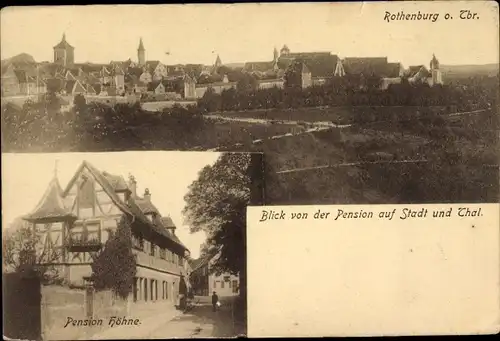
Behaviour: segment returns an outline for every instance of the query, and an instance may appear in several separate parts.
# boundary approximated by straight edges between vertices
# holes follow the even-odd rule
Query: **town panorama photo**
[[[461,19],[460,5],[449,5],[448,12],[457,13],[455,19],[446,21],[439,4],[402,4],[395,10],[379,4],[366,4],[361,14],[357,3],[131,6],[6,8],[2,12],[1,92],[2,100],[2,152],[67,152],[136,150],[231,151],[264,152],[266,162],[266,203],[273,204],[365,204],[455,202],[498,202],[498,88],[498,24],[495,10],[488,1],[475,6],[482,15],[474,20]],[[299,12],[301,24],[293,25]],[[419,15],[432,20],[417,20]]]

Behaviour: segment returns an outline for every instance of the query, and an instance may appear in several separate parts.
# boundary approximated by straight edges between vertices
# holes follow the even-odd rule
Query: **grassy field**
[[[287,109],[289,110],[279,109],[259,110],[235,112],[223,112],[218,114],[230,117],[253,118],[275,120],[287,120],[313,122],[334,122],[337,124],[347,124],[352,123],[352,120],[355,115],[367,115],[372,114],[377,118],[383,118],[390,114],[395,113],[404,115],[405,113],[412,112],[419,109],[416,107],[406,106],[394,107],[396,106],[384,107],[357,106],[359,107],[332,107]],[[444,110],[444,107],[433,107],[433,110],[438,111]]]
[[[275,140],[269,139],[258,145],[246,145],[227,150],[251,151],[263,151],[269,168],[266,181],[266,196],[269,204],[348,204],[352,203],[361,204],[436,202],[499,202],[498,169],[498,127],[489,115],[466,116],[450,117],[449,124],[441,128],[435,127],[431,129],[427,127],[417,129],[411,124],[404,128],[388,124],[372,125],[356,125],[348,128],[331,130]],[[374,163],[378,160],[400,162],[407,159],[428,160],[417,163]],[[341,164],[361,161],[363,164],[347,166]]]
[[[362,204],[429,202],[498,202],[498,166],[497,143],[498,127],[493,115],[482,114],[447,117],[445,126],[431,126],[413,123],[402,126],[392,123],[365,124],[361,123],[345,128],[333,128],[323,131],[308,133],[303,125],[250,123],[238,121],[208,120],[203,128],[194,132],[171,131],[160,125],[134,127],[134,137],[128,140],[132,145],[140,143],[143,149],[157,149],[203,150],[217,148],[224,151],[255,151],[264,152],[268,169],[266,181],[266,196],[269,204]],[[303,119],[305,115],[312,121],[316,119],[324,120],[326,115],[349,116],[348,108],[337,108],[324,112],[313,108],[275,114],[272,119],[286,119],[285,115],[292,119]],[[393,113],[385,108],[363,108],[351,108],[358,114],[365,112],[378,117],[385,117]],[[410,114],[419,108],[404,107],[397,110]],[[418,163],[400,163],[405,160],[424,160]],[[238,113],[239,117],[246,114],[256,118],[255,113]],[[347,163],[363,163],[354,165],[343,165]],[[443,108],[434,108],[440,112]]]
[[[309,132],[306,124],[262,123],[235,121],[199,117],[167,116],[163,113],[129,116],[130,121],[114,125],[113,121],[89,129],[87,134],[77,138],[77,133],[70,125],[56,125],[53,130],[26,128],[29,133],[16,140],[17,135],[9,137],[20,144],[19,151],[10,146],[9,152],[21,151],[25,152],[48,151],[57,152],[80,151],[159,150],[189,150],[256,151],[264,152],[268,167],[268,202],[274,204],[365,203],[446,202],[498,202],[498,129],[498,114],[493,111],[467,115],[448,116],[444,108],[394,107],[341,107],[337,108],[304,108],[292,111],[281,110],[226,113],[222,115],[244,118],[261,118],[307,122],[332,121],[341,124],[356,122],[348,127]],[[409,159],[428,159],[427,163],[400,163]],[[405,123],[398,119],[398,114],[413,120]],[[365,115],[370,115],[370,120],[359,120]],[[112,119],[119,119],[121,115],[113,115]],[[445,115],[434,116],[432,112]],[[364,163],[354,165],[345,163]]]

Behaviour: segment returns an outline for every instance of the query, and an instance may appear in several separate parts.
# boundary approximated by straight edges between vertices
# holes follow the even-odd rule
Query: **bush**
[[[130,222],[126,216],[123,216],[118,224],[116,232],[111,234],[102,251],[94,260],[91,265],[92,269],[92,279],[96,290],[102,290],[111,289],[117,295],[122,298],[126,298],[133,290],[134,278],[136,274],[136,258],[132,251],[131,230]]]

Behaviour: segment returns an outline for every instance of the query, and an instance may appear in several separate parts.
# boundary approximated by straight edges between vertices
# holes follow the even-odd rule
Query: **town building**
[[[146,66],[146,70],[151,74],[152,78],[152,80],[157,80],[155,81],[161,80],[167,77],[168,75],[168,71],[167,66],[162,63],[159,61],[146,61],[145,66]]]
[[[219,297],[236,296],[239,294],[239,289],[240,281],[238,275],[227,273],[217,274],[212,271],[212,267],[218,256],[205,256],[191,261],[191,271],[190,280],[193,291],[195,295],[204,296],[210,296],[215,291]]]
[[[196,84],[195,90],[196,92],[196,98],[200,98],[204,96],[204,94],[209,90],[207,89],[211,89],[217,94],[221,94],[223,90],[228,90],[232,88],[236,89],[237,85],[237,82],[230,82],[227,76],[228,75],[224,75],[222,81],[218,82],[214,82],[205,84]]]
[[[404,74],[404,69],[401,63],[389,63],[387,57],[348,57],[343,60],[343,67],[346,75],[352,79],[358,80],[361,87],[364,87],[364,82],[371,77],[376,77],[381,80],[380,89],[385,90],[392,84],[397,84],[401,83],[401,78]]]
[[[313,85],[312,76],[311,72],[307,66],[304,61],[298,60],[294,60],[287,68],[285,79],[285,86],[289,88],[301,89],[305,89],[310,87]]]
[[[440,68],[440,64],[435,55],[434,54],[430,62],[430,69],[427,69],[424,65],[410,66],[405,73],[406,78],[407,76],[409,84],[426,84],[430,86],[441,85],[443,84],[442,76]]]
[[[185,293],[189,286],[187,279],[188,273],[186,259],[190,253],[176,235],[176,227],[169,215],[162,215],[153,203],[151,193],[147,188],[142,197],[137,194],[137,182],[131,175],[127,183],[123,177],[100,171],[85,160],[79,167],[65,188],[61,187],[55,174],[39,203],[32,212],[24,217],[43,237],[41,247],[45,255],[53,255],[44,262],[56,267],[64,282],[76,286],[82,286],[90,280],[92,272],[91,265],[93,261],[106,246],[106,242],[117,230],[120,219],[127,218],[130,223],[132,252],[136,255],[136,276],[134,280],[133,301],[138,302],[169,300],[175,303],[179,294]]]
[[[17,67],[13,64],[9,64],[2,69],[1,82],[2,97],[17,96],[26,96],[44,94],[47,90],[45,81],[37,74],[38,68],[35,66],[31,66]]]
[[[74,47],[69,44],[66,40],[66,36],[67,35],[63,34],[61,42],[53,47],[54,53],[54,63],[67,67],[74,65]]]
[[[335,76],[343,76],[345,73],[340,58],[336,55],[329,52],[292,52],[285,44],[276,63],[279,69],[285,70],[295,61],[303,62],[311,73],[311,80],[313,85],[320,85],[325,84],[327,80]]]

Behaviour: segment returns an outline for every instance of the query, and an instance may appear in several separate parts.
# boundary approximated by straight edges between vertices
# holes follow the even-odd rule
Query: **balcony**
[[[67,248],[68,248],[68,251],[75,252],[94,252],[99,251],[102,247],[103,246],[99,238],[70,238]]]

